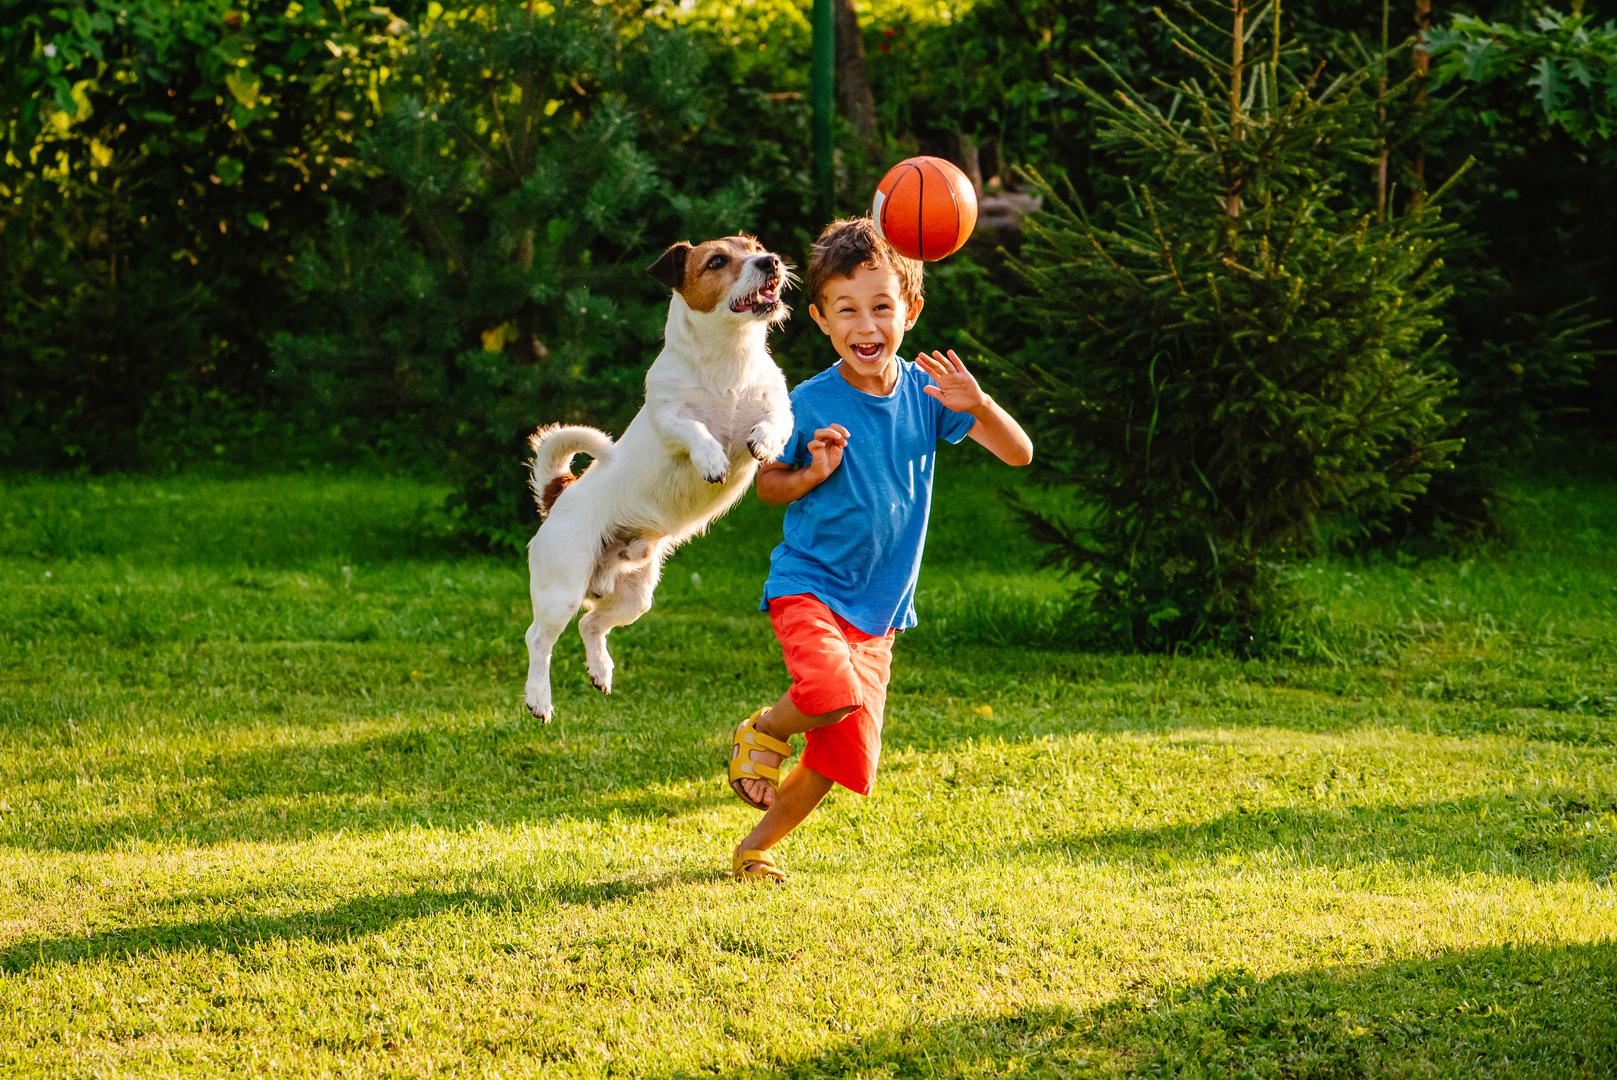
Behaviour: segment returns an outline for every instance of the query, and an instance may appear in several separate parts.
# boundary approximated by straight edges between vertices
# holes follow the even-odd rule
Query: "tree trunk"
[[[1431,0],[1415,0],[1415,19],[1417,43],[1413,53],[1417,85],[1414,99],[1417,116],[1423,115],[1426,109],[1428,92],[1427,87],[1430,60],[1429,55],[1422,47],[1431,24]],[[1425,195],[1425,168],[1426,164],[1424,148],[1417,145],[1411,167],[1413,182],[1410,203],[1412,207],[1419,206]]]
[[[852,0],[835,0],[836,31],[836,63],[839,104],[844,117],[852,124],[866,153],[872,161],[878,160],[880,153],[874,99],[870,86],[858,18]]]
[[[536,334],[536,315],[534,301],[524,298],[516,317],[516,336],[513,346],[514,359],[524,366],[537,363],[539,358]],[[531,270],[535,252],[535,234],[532,228],[521,231],[514,255],[516,264],[526,270]]]
[[[1390,0],[1382,0],[1381,25],[1381,59],[1376,91],[1377,105],[1379,150],[1377,162],[1377,198],[1376,203],[1378,220],[1385,220],[1389,183],[1389,145],[1386,98],[1388,87],[1387,57],[1389,42]]]
[[[956,147],[954,160],[971,183],[976,193],[981,197],[983,189],[983,179],[980,149],[972,136],[961,133],[955,136]]]
[[[1244,53],[1244,38],[1245,0],[1233,0],[1233,48],[1230,99],[1230,128],[1232,141],[1241,141],[1242,113],[1242,88]],[[1226,213],[1231,218],[1239,218],[1241,206],[1239,177],[1232,173],[1226,177]]]

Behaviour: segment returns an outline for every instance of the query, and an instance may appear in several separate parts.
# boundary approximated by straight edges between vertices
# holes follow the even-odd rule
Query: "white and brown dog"
[[[661,352],[647,372],[645,402],[619,440],[586,426],[550,426],[533,435],[532,487],[544,521],[529,546],[530,587],[535,619],[525,635],[530,659],[524,703],[532,715],[548,723],[553,711],[549,669],[552,647],[582,603],[590,609],[579,621],[590,679],[603,693],[611,690],[614,667],[605,640],[610,629],[631,623],[649,610],[664,558],[735,504],[750,485],[759,462],[776,459],[793,429],[787,386],[766,345],[768,330],[788,316],[779,294],[790,277],[784,261],[745,234],[693,245],[684,241],[670,247],[649,271],[673,289]],[[581,476],[574,477],[570,462],[580,452],[595,459]]]

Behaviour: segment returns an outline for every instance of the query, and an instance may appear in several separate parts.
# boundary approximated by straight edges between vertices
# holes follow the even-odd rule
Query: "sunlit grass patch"
[[[749,889],[726,879],[729,850],[754,818],[722,784],[728,728],[785,686],[779,653],[756,603],[780,512],[749,502],[672,560],[653,612],[613,636],[620,682],[609,699],[587,685],[576,635],[557,647],[557,722],[540,728],[520,710],[527,581],[520,560],[458,556],[427,539],[440,490],[391,478],[26,482],[0,515],[0,1070],[9,1075],[423,1074],[436,1071],[560,1075],[1095,1075],[1227,1072],[1263,1075],[1601,1075],[1617,1069],[1617,709],[1617,580],[1585,529],[1617,524],[1612,491],[1589,482],[1522,508],[1523,541],[1459,559],[1318,561],[1298,573],[1329,648],[1265,658],[1075,653],[1063,645],[1066,583],[1032,568],[1037,554],[976,473],[944,473],[919,603],[922,623],[898,642],[881,777],[869,800],[838,793],[779,849],[788,887]]]

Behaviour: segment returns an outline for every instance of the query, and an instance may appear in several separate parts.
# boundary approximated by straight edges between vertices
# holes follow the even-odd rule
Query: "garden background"
[[[870,801],[838,796],[782,848],[785,889],[745,890],[723,872],[751,816],[721,783],[729,729],[784,680],[755,601],[781,514],[750,500],[671,561],[655,610],[613,638],[623,678],[610,699],[589,689],[575,637],[558,648],[556,725],[524,719],[526,433],[561,419],[622,431],[658,343],[667,298],[644,270],[670,241],[748,230],[801,263],[828,201],[813,181],[810,3],[306,4],[94,0],[10,5],[0,27],[0,580],[0,1069],[10,1074],[947,1074],[1602,1075],[1617,1071],[1617,570],[1608,539],[1617,525],[1617,331],[1617,29],[1596,5],[1212,2],[1156,10],[1101,1],[837,3],[834,211],[858,213],[889,163],[930,152],[966,166],[987,213],[963,253],[931,267],[915,346],[956,347],[1035,438],[1032,470],[995,469],[968,445],[945,455],[915,628],[899,644],[883,779]],[[827,363],[801,296],[772,348],[793,383]]]

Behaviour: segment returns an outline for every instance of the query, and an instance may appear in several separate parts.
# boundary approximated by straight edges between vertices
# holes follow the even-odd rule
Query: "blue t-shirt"
[[[790,394],[795,428],[779,460],[801,469],[813,461],[807,445],[816,430],[837,422],[850,434],[841,465],[823,482],[787,506],[783,542],[773,550],[762,609],[775,597],[809,593],[863,632],[875,635],[917,624],[913,602],[929,516],[938,440],[960,443],[976,421],[970,413],[951,411],[922,390],[935,381],[913,363],[899,360],[897,384],[888,396],[870,395],[850,385],[835,365],[796,387]]]

